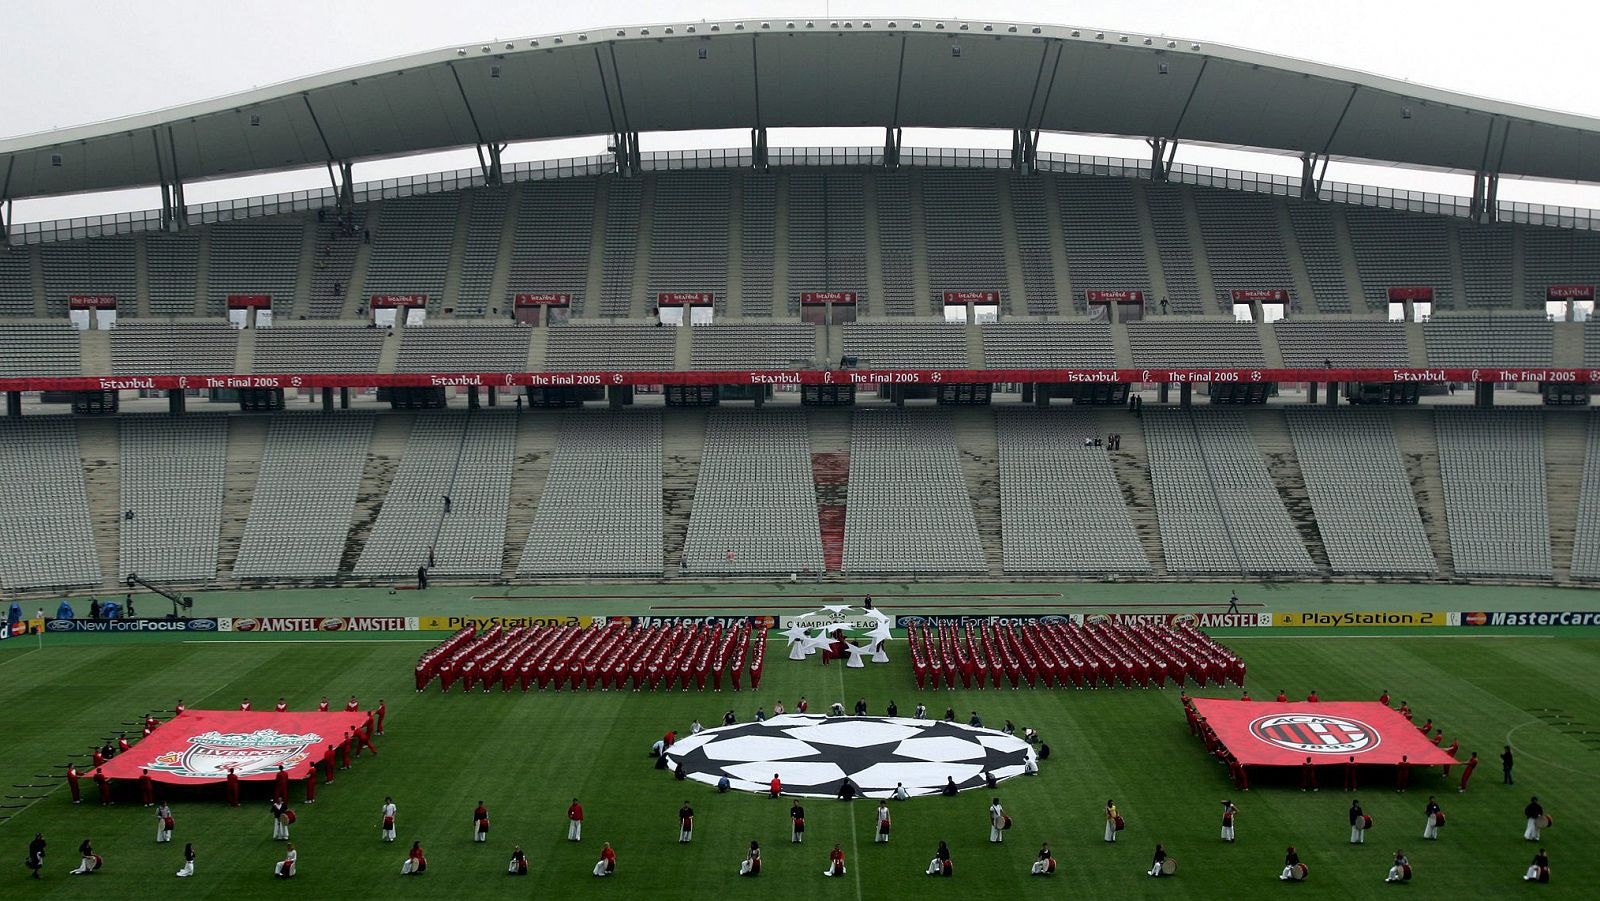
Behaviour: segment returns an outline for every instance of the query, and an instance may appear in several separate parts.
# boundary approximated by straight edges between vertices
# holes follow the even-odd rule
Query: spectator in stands
[[[447,494],[442,496],[443,508],[443,512],[449,515],[452,511],[452,498]]]
[[[1160,301],[1161,314],[1165,315],[1167,314],[1169,305],[1167,298],[1163,296]]]
[[[417,590],[424,590],[428,588],[428,568],[425,566],[419,566],[417,573]]]
[[[1238,598],[1236,590],[1230,592],[1230,597],[1228,610],[1225,612],[1232,614],[1240,613],[1238,606]]]
[[[134,520],[135,516],[134,511],[130,508],[125,511],[124,516],[124,521],[130,521]]]
[[[435,566],[435,546],[430,546],[428,550],[427,563],[427,567],[430,569]]]

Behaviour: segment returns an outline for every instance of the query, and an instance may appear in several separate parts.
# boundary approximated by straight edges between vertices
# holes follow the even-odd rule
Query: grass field
[[[303,710],[323,695],[387,700],[391,714],[378,759],[365,757],[296,812],[302,875],[291,884],[269,878],[280,844],[272,842],[264,795],[235,811],[218,800],[181,802],[174,846],[153,844],[151,813],[129,799],[109,809],[68,803],[64,785],[0,823],[0,846],[14,858],[0,873],[0,896],[123,899],[155,886],[170,897],[517,897],[578,892],[632,898],[701,898],[709,892],[762,893],[772,898],[993,897],[1038,891],[1080,897],[1254,897],[1288,891],[1311,897],[1348,898],[1419,889],[1445,897],[1490,898],[1521,891],[1586,898],[1597,880],[1600,784],[1600,735],[1600,640],[1564,629],[1529,637],[1474,633],[1322,635],[1252,631],[1218,635],[1245,656],[1256,695],[1317,689],[1324,699],[1373,699],[1385,687],[1485,759],[1466,795],[1448,789],[1438,772],[1418,773],[1405,796],[1379,785],[1358,795],[1376,824],[1364,848],[1347,845],[1347,794],[1334,788],[1310,795],[1258,776],[1241,796],[1187,734],[1175,690],[917,692],[905,662],[859,670],[790,662],[774,647],[761,693],[414,694],[409,670],[433,639],[392,641],[401,635],[317,637],[48,636],[42,651],[21,640],[0,645],[0,766],[8,784],[36,782],[125,721],[182,697],[192,707],[232,708],[246,694],[264,707],[281,695]],[[1000,847],[986,842],[986,793],[906,801],[897,807],[892,844],[871,843],[874,802],[807,801],[809,836],[803,847],[788,844],[787,802],[715,792],[653,769],[645,751],[656,737],[697,717],[711,725],[730,706],[746,721],[758,705],[805,694],[815,703],[866,695],[875,714],[893,697],[905,712],[918,700],[1039,728],[1055,752],[1038,777],[1007,781],[997,790],[1017,824]],[[1522,805],[1536,792],[1558,822],[1546,837],[1556,879],[1549,886],[1525,886],[1519,877],[1534,849],[1520,839]],[[1436,788],[1450,821],[1438,844],[1420,840],[1425,795]],[[19,863],[35,830],[52,843],[44,882],[33,882]],[[1288,843],[1296,844],[1313,873],[1308,883],[1286,887],[1275,878]],[[1395,847],[1409,852],[1418,876],[1409,890],[1380,884]],[[108,861],[104,872],[69,878],[77,843],[87,835]],[[750,839],[762,841],[767,872],[755,886],[733,874]],[[920,875],[937,841],[949,841],[959,875],[950,881]],[[1100,806],[1114,796],[1130,824],[1114,847],[1102,842]],[[1155,881],[1142,875],[1157,840],[1182,864],[1177,878]],[[1040,841],[1052,843],[1061,871],[1046,885],[1026,874]],[[376,812],[385,793],[398,804],[400,843],[379,843]],[[1237,797],[1239,841],[1225,846],[1217,839],[1218,799]],[[431,872],[413,881],[396,874],[411,839],[423,840]],[[564,808],[577,795],[588,814],[582,845],[565,842]],[[617,847],[620,873],[603,882],[587,874],[603,840]],[[678,846],[674,811],[688,797],[699,814],[694,844]],[[470,843],[470,811],[483,798],[495,822],[491,843]],[[826,849],[842,842],[851,871],[845,880],[821,879]],[[513,842],[529,854],[533,878],[510,880],[501,870]],[[1499,785],[1498,751],[1509,740],[1519,752],[1516,787]],[[198,844],[197,878],[174,880],[183,841]],[[1549,726],[1551,710],[1588,725]],[[11,796],[48,791],[7,788]]]

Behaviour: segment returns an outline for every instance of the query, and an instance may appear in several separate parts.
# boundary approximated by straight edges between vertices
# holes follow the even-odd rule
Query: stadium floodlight
[[[1129,39],[1127,35],[1123,35],[1119,37],[1119,42],[1124,44],[1128,43]]]
[[[1032,33],[1037,35],[1042,33],[1042,29],[1038,26],[1034,26],[1031,30],[1031,34]]]
[[[982,29],[986,32],[993,32],[993,24],[985,24]]]
[[[694,25],[685,26],[688,33],[695,33],[696,29]]]
[[[1105,36],[1103,32],[1098,32],[1094,35],[1096,40],[1103,40]]]
[[[1080,36],[1080,31],[1075,29],[1070,32],[1070,36],[1075,38]]]
[[[516,49],[513,42],[508,42],[504,45],[504,49],[508,51]]]
[[[1016,25],[1008,26],[1007,31],[1010,33],[1016,33],[1018,29]]]
[[[492,47],[489,45],[483,45],[480,49],[481,52],[486,53],[492,52]]]
[[[945,26],[943,22],[935,23],[935,30],[944,30]]]
[[[670,26],[666,26],[664,30],[665,34],[669,34],[669,35],[674,33],[674,29]]]
[[[911,24],[913,29],[919,29],[922,27],[922,23],[919,21],[915,21]]]
[[[1176,49],[1176,42],[1171,40],[1166,42],[1166,46],[1170,49]]]
[[[1146,46],[1150,46],[1153,42],[1151,38],[1148,37],[1144,38],[1142,43]]]
[[[897,22],[891,20],[887,23],[887,27],[892,28],[898,28]]]
[[[969,28],[968,24],[962,22],[959,26],[959,30],[963,31],[967,31]]]
[[[458,56],[465,56],[468,51],[464,48],[458,48],[456,52],[457,52]]]
[[[539,45],[539,41],[536,39],[532,39],[534,40],[530,40],[529,45],[531,47],[536,47]]]
[[[627,32],[623,29],[618,29],[616,32],[616,36],[621,37],[625,37]]]
[[[1198,43],[1192,43],[1189,48],[1193,51],[1198,51],[1201,49],[1201,45]]]

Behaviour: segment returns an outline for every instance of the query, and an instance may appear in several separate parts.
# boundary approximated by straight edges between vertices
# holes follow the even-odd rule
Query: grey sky
[[[1053,23],[1158,34],[1218,42],[1359,69],[1466,93],[1600,117],[1600,95],[1585,57],[1600,19],[1600,3],[1571,0],[1428,2],[1401,0],[1342,0],[1332,3],[1193,0],[1039,2],[916,0],[765,2],[761,0],[635,3],[596,0],[575,4],[495,2],[484,0],[221,0],[56,0],[6,0],[0,81],[0,135],[24,134],[153,110],[427,49],[601,26],[742,18],[934,17]],[[59,198],[18,204],[18,219],[31,220],[156,206],[153,190],[90,198]],[[1466,177],[1336,164],[1330,179],[1461,194],[1471,193]],[[290,173],[190,187],[189,202],[322,185],[323,173]],[[1500,199],[1600,207],[1600,187],[1507,180]],[[1297,160],[1181,146],[1178,162],[1298,174]],[[474,165],[471,151],[357,166],[358,180]],[[737,146],[747,139],[744,133],[645,135],[644,150]],[[908,146],[1009,146],[1009,134],[907,131]],[[1049,135],[1043,149],[1140,157],[1141,143]],[[874,144],[875,132],[812,130],[773,135],[776,145]],[[516,149],[513,160],[600,152],[604,138],[550,142]],[[1562,62],[1569,54],[1580,57],[1569,69]]]

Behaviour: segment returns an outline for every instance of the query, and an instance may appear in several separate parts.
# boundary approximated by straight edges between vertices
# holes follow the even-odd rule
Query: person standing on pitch
[[[490,819],[481,800],[478,807],[474,813],[474,843],[487,843],[490,826]]]
[[[1146,874],[1151,877],[1160,877],[1163,873],[1163,866],[1167,858],[1167,854],[1162,843],[1157,843],[1154,850],[1152,864]]]
[[[186,843],[183,855],[184,861],[183,866],[174,874],[178,877],[190,877],[194,875],[195,851],[192,843]]]
[[[1402,755],[1401,762],[1397,765],[1396,774],[1396,789],[1397,793],[1403,793],[1408,789],[1410,765],[1407,755]]]
[[[797,799],[792,804],[789,814],[792,826],[791,843],[803,843],[805,828],[805,810]]]
[[[1006,817],[1000,799],[997,797],[992,800],[989,810],[989,821],[991,825],[989,839],[990,843],[999,843],[1003,841],[1003,833]]]
[[[270,812],[273,824],[273,840],[282,840],[287,841],[289,837],[288,825],[285,818],[287,807],[286,800],[282,798],[274,798],[270,805]]]
[[[1238,605],[1238,596],[1236,590],[1230,592],[1229,604],[1226,613],[1231,614],[1236,614],[1240,612]]]
[[[1525,807],[1524,813],[1526,818],[1526,825],[1523,838],[1528,841],[1539,841],[1541,837],[1541,832],[1544,816],[1544,811],[1536,796],[1533,796]]]
[[[1350,844],[1364,844],[1366,816],[1358,800],[1353,800],[1348,816],[1351,829]]]
[[[397,808],[390,796],[386,796],[381,809],[381,840],[390,844],[396,840],[395,819]]]
[[[175,824],[170,807],[163,801],[156,809],[157,822],[156,843],[170,843]]]
[[[1435,797],[1430,794],[1425,809],[1426,818],[1423,838],[1429,840],[1438,840],[1438,827],[1443,820],[1441,807],[1436,803]]]
[[[1510,785],[1514,784],[1513,775],[1513,755],[1510,745],[1505,745],[1502,753],[1500,756],[1502,762],[1503,776],[1503,784]]]
[[[685,800],[678,812],[678,818],[680,826],[679,843],[690,843],[692,840],[694,813],[693,809],[688,800]]]
[[[28,855],[26,859],[26,865],[32,872],[31,879],[41,879],[40,872],[43,865],[45,852],[47,844],[41,833],[37,833],[28,846]]]
[[[1479,760],[1476,752],[1472,752],[1463,770],[1458,791],[1459,793],[1463,793],[1467,790],[1467,786],[1473,772],[1478,764]]]
[[[1104,835],[1104,841],[1113,843],[1116,841],[1118,812],[1113,800],[1108,799],[1104,811],[1105,824]]]
[[[890,812],[886,800],[880,800],[876,815],[876,826],[875,843],[888,843],[890,839],[891,819]]]
[[[1230,843],[1235,841],[1234,820],[1238,810],[1231,800],[1222,800],[1223,812],[1221,830],[1221,839]]]
[[[567,818],[569,822],[567,840],[574,842],[581,841],[581,834],[584,812],[576,796],[567,810]],[[609,849],[609,843],[605,846]]]

